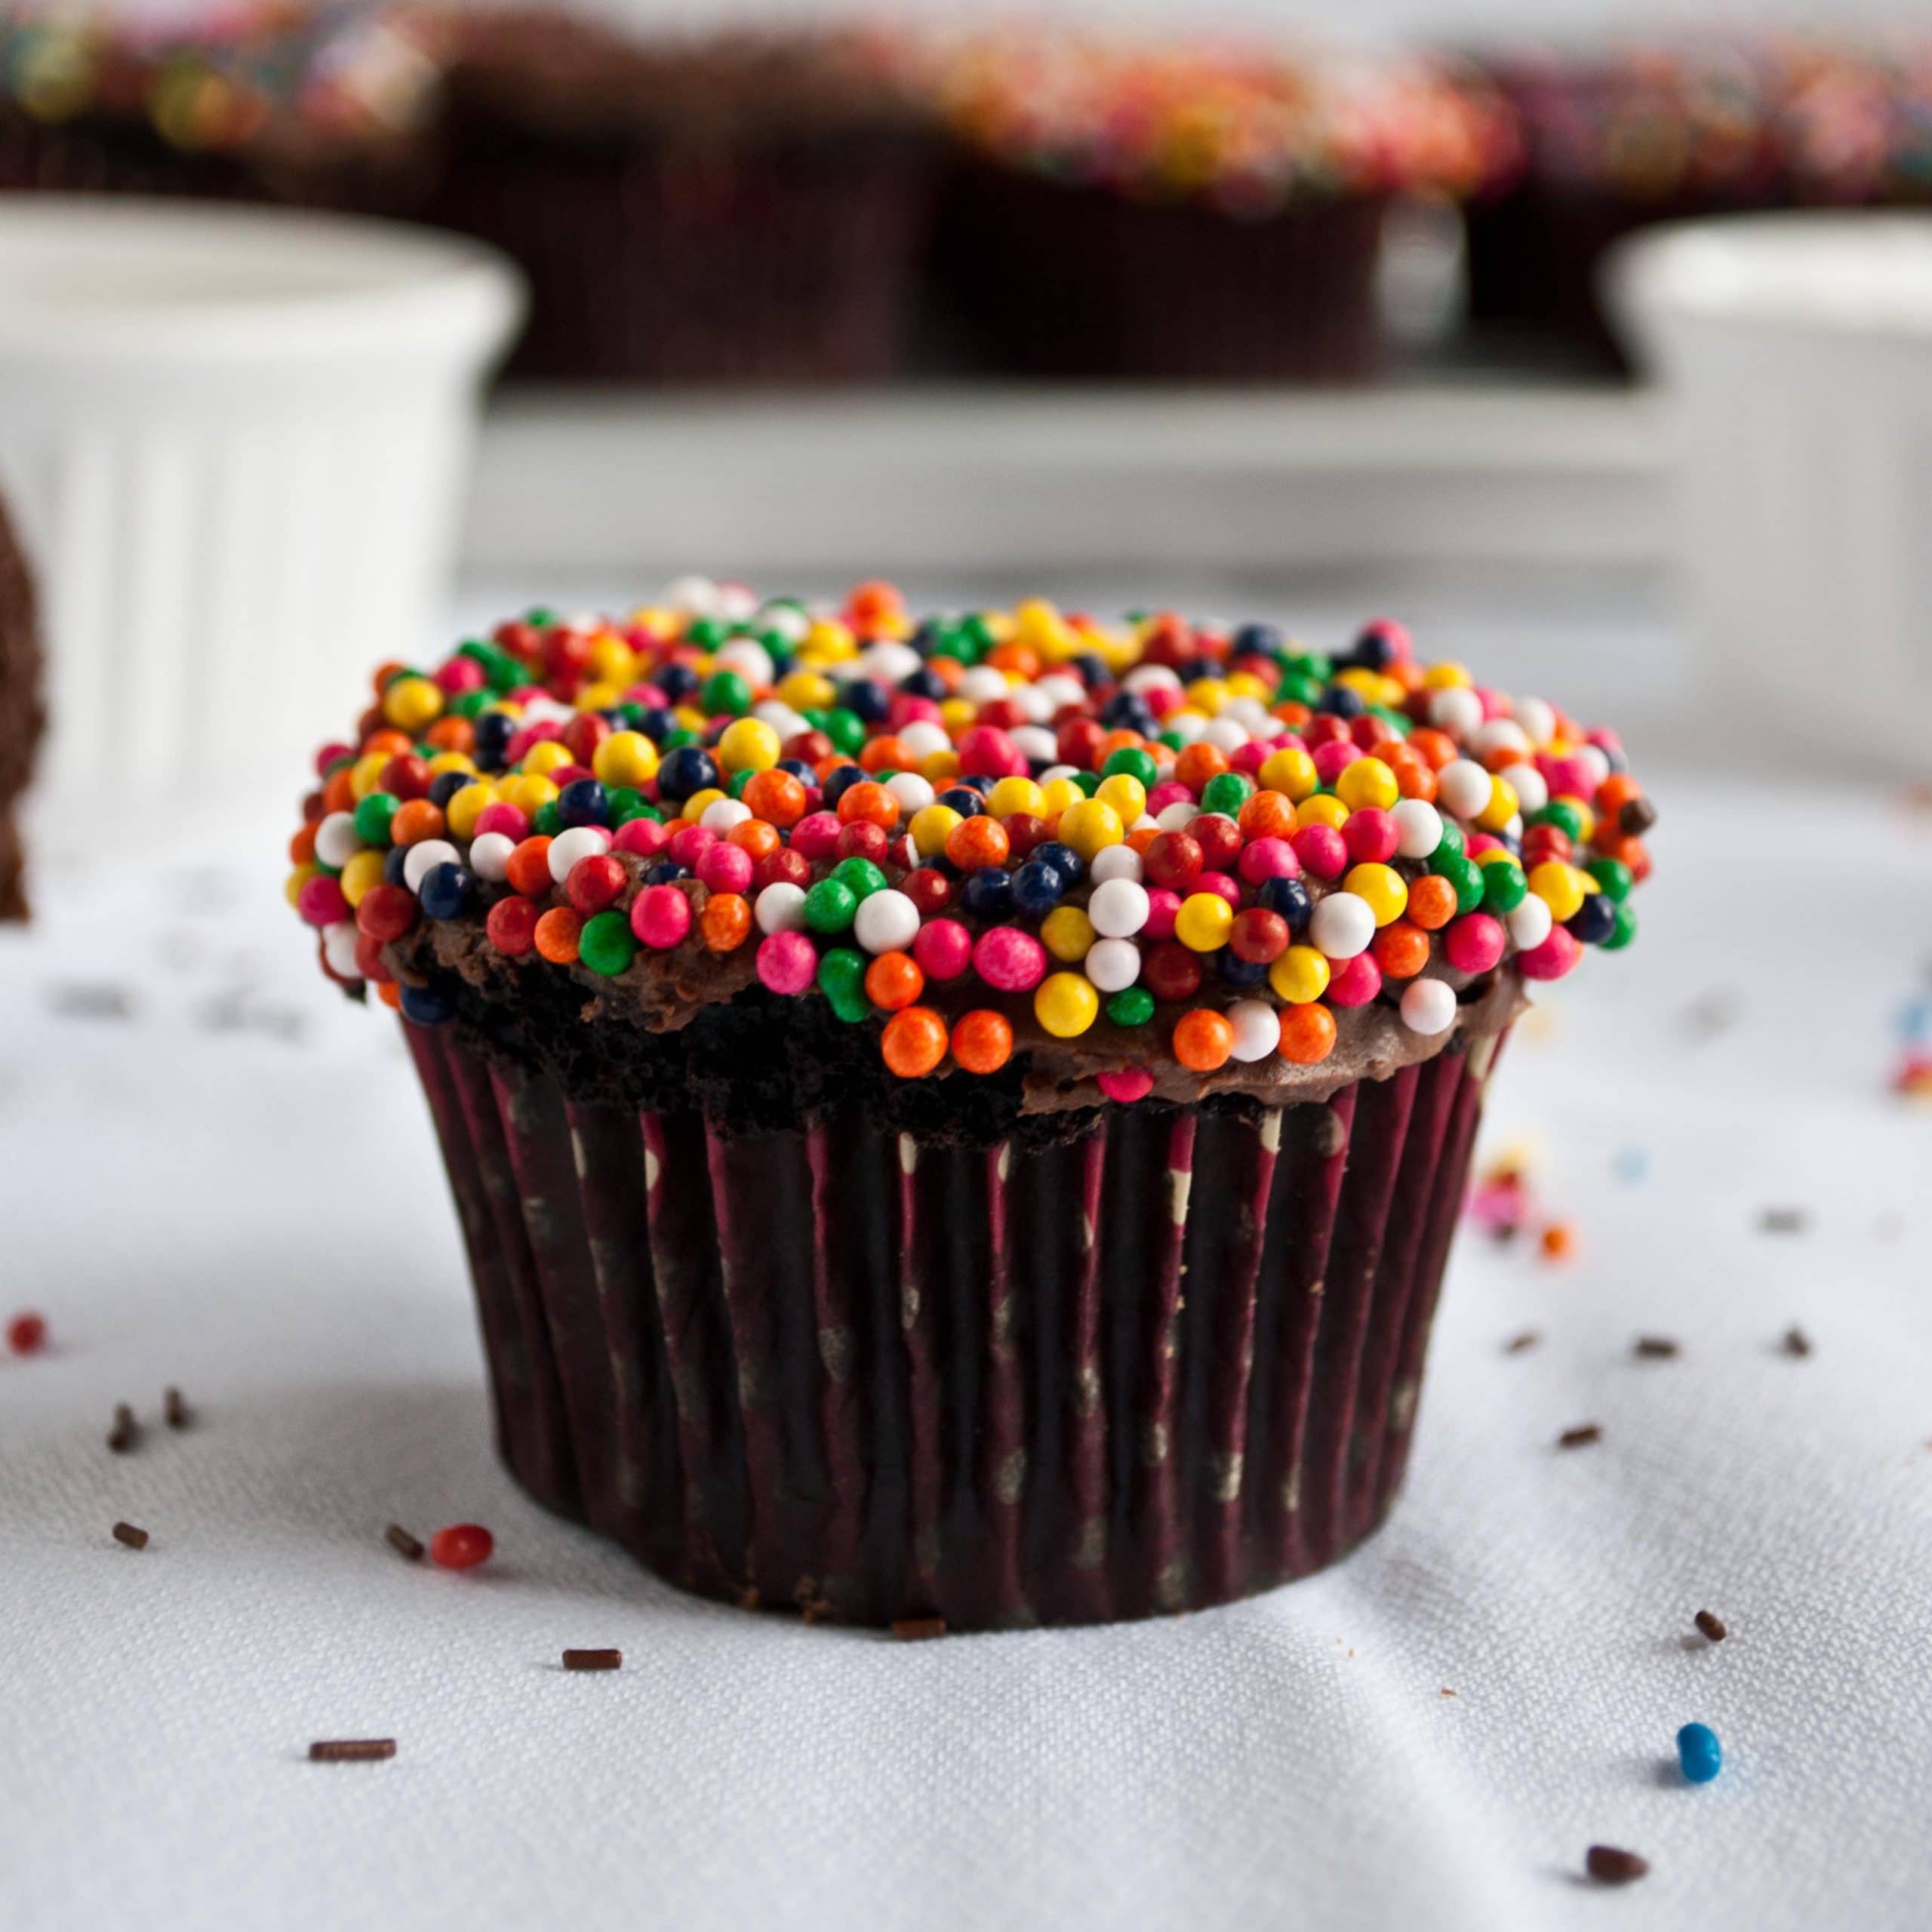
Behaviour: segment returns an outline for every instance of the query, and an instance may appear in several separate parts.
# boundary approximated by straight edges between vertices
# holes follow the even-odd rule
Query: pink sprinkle
[[[1238,911],[1242,903],[1240,884],[1228,874],[1220,870],[1208,870],[1202,872],[1193,883],[1192,890],[1195,892],[1212,892],[1223,897],[1232,907]]]
[[[1180,894],[1167,888],[1155,888],[1149,889],[1149,914],[1139,937],[1151,943],[1172,939],[1177,918],[1182,902]]]
[[[908,724],[921,721],[939,721],[941,715],[938,703],[930,698],[903,692],[894,693],[888,721],[894,731]]]
[[[617,832],[614,843],[615,849],[649,859],[663,852],[670,838],[666,827],[660,821],[647,817],[640,817],[626,821]]]
[[[801,993],[814,983],[817,969],[817,955],[811,940],[801,931],[783,931],[768,935],[761,943],[755,957],[756,970],[762,985],[775,994],[790,997]]]
[[[1291,844],[1283,838],[1269,835],[1250,841],[1243,849],[1237,864],[1241,878],[1251,885],[1258,886],[1271,877],[1294,878],[1299,876],[1302,868]]]
[[[667,855],[672,861],[694,869],[712,845],[718,842],[716,835],[709,829],[700,825],[685,825],[669,835]]]
[[[1097,1075],[1097,1083],[1109,1099],[1124,1104],[1132,1103],[1146,1096],[1154,1084],[1152,1075],[1144,1069],[1136,1068],[1116,1072],[1105,1072]]]
[[[1465,849],[1466,856],[1472,859],[1488,851],[1502,849],[1502,840],[1494,834],[1479,831],[1467,834]]]
[[[957,746],[962,775],[1001,777],[1024,774],[1029,768],[1006,731],[988,726],[975,725],[962,734]]]
[[[1149,792],[1146,807],[1149,814],[1158,818],[1168,807],[1176,804],[1192,804],[1195,796],[1185,784],[1171,778],[1157,783]]]
[[[1352,740],[1346,737],[1318,746],[1312,755],[1318,780],[1324,785],[1333,785],[1343,771],[1361,756],[1361,749]]]
[[[1365,1006],[1376,998],[1382,986],[1382,974],[1371,953],[1365,952],[1333,967],[1325,996],[1331,1004],[1344,1008]]]
[[[947,918],[937,918],[923,923],[914,939],[912,950],[915,960],[930,980],[950,981],[964,972],[972,957],[972,939],[968,928],[959,921]]]
[[[692,924],[690,901],[675,885],[666,884],[647,888],[634,901],[629,912],[632,931],[641,943],[657,950],[669,950],[686,937]]]
[[[315,755],[315,769],[318,776],[327,776],[330,767],[340,759],[354,758],[356,748],[340,742],[334,742],[323,746]]]
[[[1343,840],[1351,860],[1355,863],[1386,863],[1396,855],[1399,835],[1392,814],[1380,808],[1370,807],[1353,811],[1343,829]]]
[[[791,847],[810,861],[832,857],[836,850],[841,823],[832,812],[821,811],[806,814],[792,830]]]
[[[477,835],[497,832],[518,842],[530,835],[530,816],[521,808],[499,800],[485,806],[474,823],[473,832]]]
[[[1300,828],[1292,835],[1291,843],[1304,869],[1321,880],[1339,878],[1348,864],[1347,848],[1341,834],[1333,827],[1318,822]]]
[[[973,963],[980,978],[999,991],[1017,993],[1031,990],[1045,975],[1047,955],[1040,942],[1031,935],[1013,927],[992,928],[982,935],[974,950]]]
[[[1459,971],[1473,974],[1487,971],[1501,959],[1506,937],[1501,922],[1490,915],[1477,911],[1457,918],[1448,924],[1444,935],[1445,955],[1451,965]]]
[[[322,873],[310,878],[301,886],[297,906],[300,918],[312,926],[321,928],[353,917],[352,913],[336,878]]]
[[[721,841],[713,844],[700,859],[696,875],[711,891],[740,894],[746,892],[752,883],[755,865],[749,853],[740,846]]]
[[[1268,748],[1260,741],[1251,740],[1237,747],[1229,755],[1230,769],[1251,777],[1257,774],[1269,755]]]
[[[1577,964],[1583,949],[1580,943],[1564,926],[1556,925],[1540,944],[1518,955],[1516,965],[1524,977],[1537,980],[1554,980],[1563,977]]]
[[[447,694],[460,695],[480,689],[485,681],[482,667],[471,658],[458,655],[446,661],[435,674],[435,683]]]
[[[554,768],[546,775],[560,792],[568,785],[595,776],[592,771],[582,764],[574,762]]]

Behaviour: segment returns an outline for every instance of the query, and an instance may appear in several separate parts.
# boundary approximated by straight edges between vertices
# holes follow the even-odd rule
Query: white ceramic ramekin
[[[109,792],[158,804],[235,796],[297,776],[320,718],[354,718],[372,664],[418,656],[444,620],[483,382],[521,318],[524,294],[513,270],[490,251],[461,239],[386,224],[305,213],[114,198],[14,195],[0,202],[0,475],[40,577],[53,716],[38,809],[82,812]]]
[[[1679,494],[1676,541],[1690,625],[1726,679],[1727,693],[1764,731],[1844,764],[1922,774],[1932,760],[1932,215],[1791,213],[1688,223],[1633,238],[1607,265],[1607,291],[1642,358],[1662,377],[1671,398]]]

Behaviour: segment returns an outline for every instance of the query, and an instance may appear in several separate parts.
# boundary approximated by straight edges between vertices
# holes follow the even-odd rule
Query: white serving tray
[[[1435,377],[1353,392],[924,384],[860,392],[731,392],[675,397],[641,390],[512,389],[497,399],[487,425],[464,557],[471,570],[703,570],[754,574],[1177,567],[1271,573],[1318,566],[1654,565],[1666,554],[1665,458],[1654,402],[1639,392]]]

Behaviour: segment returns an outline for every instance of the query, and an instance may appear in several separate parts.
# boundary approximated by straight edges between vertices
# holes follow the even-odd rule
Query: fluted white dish
[[[1688,621],[1741,712],[1775,737],[1837,761],[1924,772],[1932,742],[1932,216],[1853,212],[1777,214],[1685,223],[1634,237],[1607,263],[1607,291],[1640,356],[1666,388],[1676,471],[1675,551]]]
[[[0,475],[39,577],[48,651],[53,728],[43,768],[41,812],[82,811],[121,786],[156,804],[223,798],[296,779],[321,720],[353,718],[371,665],[423,654],[444,616],[485,380],[520,320],[525,296],[514,270],[490,251],[457,238],[385,223],[307,213],[105,198],[15,195],[0,203]]]

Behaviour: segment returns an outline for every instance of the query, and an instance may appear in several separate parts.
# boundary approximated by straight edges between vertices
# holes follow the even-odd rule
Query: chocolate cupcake
[[[438,32],[423,8],[334,6],[256,11],[188,28],[94,16],[64,17],[27,8],[0,14],[0,186],[266,202],[387,214],[412,214],[422,208],[436,175],[435,124],[439,100]]]
[[[1226,632],[1164,615],[1111,627],[1039,604],[912,623],[886,586],[823,612],[694,580],[625,621],[512,621],[424,673],[392,672],[351,740],[323,750],[290,890],[331,979],[401,1010],[468,1244],[504,1460],[531,1494],[619,1540],[665,1577],[707,1595],[866,1623],[937,1616],[952,1629],[1134,1617],[1219,1603],[1327,1564],[1382,1521],[1407,1463],[1426,1342],[1487,1083],[1527,983],[1629,943],[1651,812],[1614,737],[1415,661],[1399,626],[1376,623],[1332,660],[1259,623]]]
[[[1660,222],[1803,205],[1922,205],[1932,199],[1932,55],[1924,44],[1855,45],[1782,36],[1600,50],[1577,56],[1521,57],[1497,63],[1494,74],[1520,128],[1524,164],[1511,183],[1472,204],[1469,217],[1469,311],[1475,323],[1567,343],[1611,368],[1628,367],[1600,300],[1598,271],[1607,251],[1626,235]]]
[[[3,505],[0,503],[0,921],[24,920],[29,912],[24,885],[25,854],[17,818],[17,808],[28,784],[45,721],[41,689],[42,665],[32,581]]]
[[[520,263],[532,285],[532,315],[511,368],[530,376],[703,382],[858,380],[896,373],[904,349],[931,191],[928,141],[894,43],[883,36],[851,33],[641,42],[586,20],[533,11],[475,14],[460,22],[451,76],[451,156],[438,218],[497,245]]]
[[[1396,196],[1463,197],[1495,177],[1511,163],[1511,125],[1485,84],[1436,63],[1294,60],[1258,52],[1008,34],[971,43],[955,58],[941,91],[959,149],[936,252],[936,279],[989,361],[1026,373],[1079,377],[1337,379],[1370,374],[1381,352],[1376,288],[1385,213]]]

